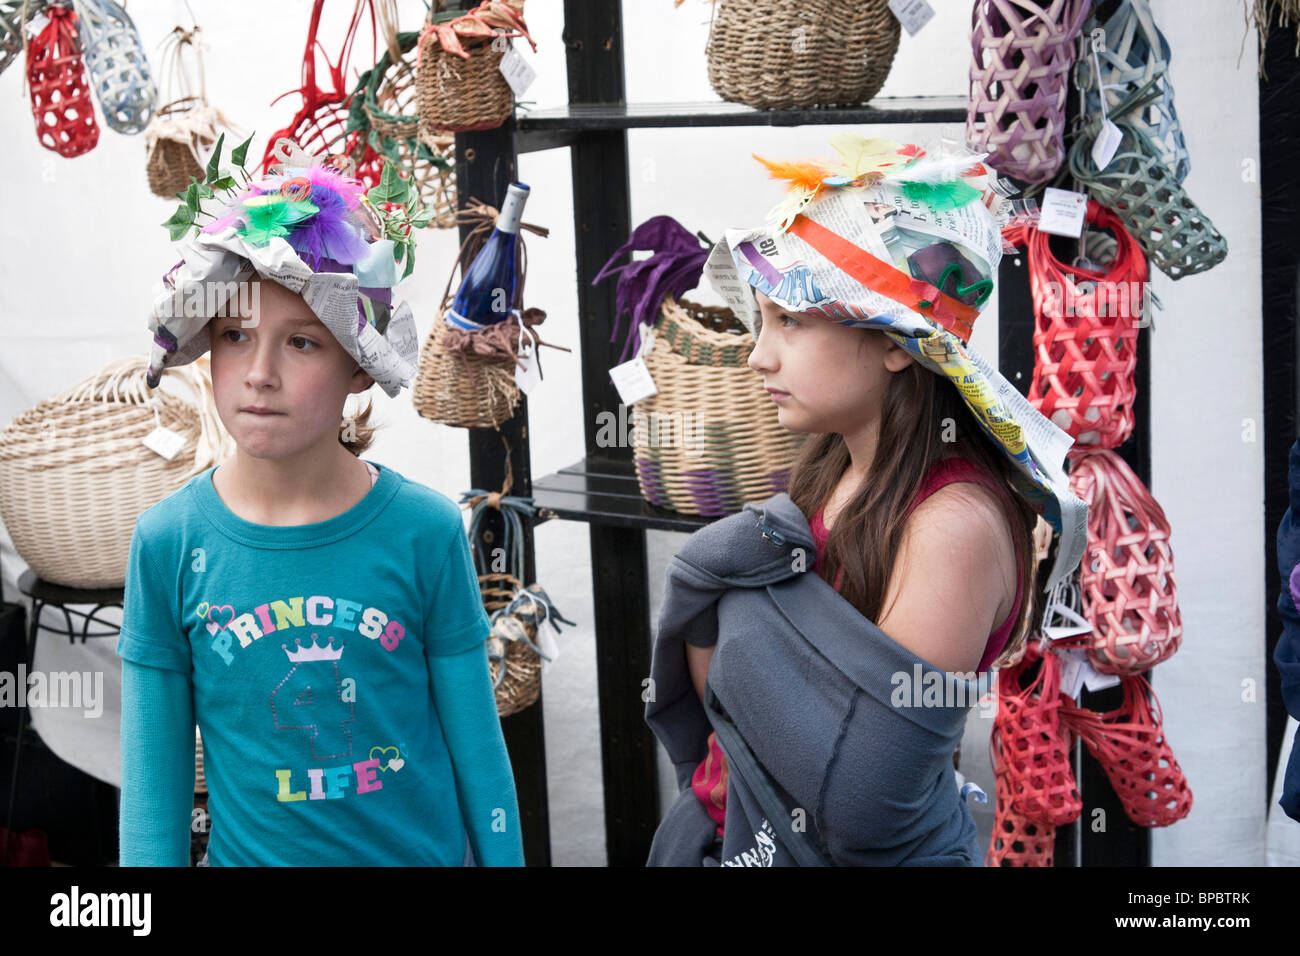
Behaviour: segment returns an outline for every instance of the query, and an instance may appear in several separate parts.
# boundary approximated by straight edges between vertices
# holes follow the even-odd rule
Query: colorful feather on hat
[[[362,233],[362,227],[346,207],[347,195],[338,193],[325,184],[312,184],[309,202],[316,208],[315,214],[299,224],[288,233],[287,240],[307,265],[314,270],[318,269],[321,259],[328,258],[345,265],[354,264],[367,256],[368,244]]]
[[[257,247],[265,246],[271,238],[287,236],[290,232],[289,227],[316,213],[317,207],[307,200],[291,200],[277,192],[251,198],[242,204],[247,218],[238,231],[250,245]]]

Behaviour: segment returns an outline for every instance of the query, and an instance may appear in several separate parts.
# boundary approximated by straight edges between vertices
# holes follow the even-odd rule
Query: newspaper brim
[[[231,299],[247,295],[247,283],[255,273],[299,294],[339,343],[391,398],[413,382],[418,355],[418,340],[412,313],[405,300],[395,307],[383,336],[367,323],[358,331],[358,279],[353,273],[313,272],[282,237],[272,238],[266,246],[255,247],[245,242],[233,225],[219,232],[201,234],[178,247],[184,261],[169,275],[175,287],[163,286],[155,298],[148,326],[155,335],[147,380],[155,386],[164,370],[192,362],[211,348],[208,323],[215,316],[227,314],[238,304]],[[156,339],[173,336],[177,348],[169,352]]]
[[[1062,537],[1048,583],[1049,588],[1077,568],[1087,544],[1087,506],[1071,492],[1064,468],[1065,455],[1075,440],[1036,410],[1025,397],[975,351],[946,330],[934,327],[923,317],[900,305],[895,309],[876,307],[882,297],[871,294],[872,307],[862,308],[863,299],[842,299],[822,291],[856,283],[820,254],[805,245],[795,256],[785,255],[792,247],[776,229],[730,230],[715,245],[705,265],[705,275],[743,325],[756,336],[761,313],[754,290],[759,289],[785,311],[821,317],[841,324],[883,330],[924,368],[951,381],[987,435],[1016,467],[1016,488],[1026,500]]]

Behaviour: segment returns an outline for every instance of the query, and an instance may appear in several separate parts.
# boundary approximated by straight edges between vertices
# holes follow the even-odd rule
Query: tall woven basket
[[[113,361],[101,371],[18,416],[0,434],[0,515],[19,553],[42,580],[77,588],[120,587],[124,582],[131,537],[138,515],[184,485],[191,477],[219,462],[232,447],[215,410],[206,358],[173,371],[174,378],[189,389],[191,400],[146,385],[147,357],[135,356]],[[180,451],[169,461],[142,444],[142,439],[160,425],[185,437]]]
[[[722,99],[761,109],[784,109],[839,105],[850,106],[867,102],[881,89],[888,75],[900,41],[900,24],[884,0],[717,0],[707,47],[708,75],[711,86]]]
[[[733,513],[751,501],[762,500],[784,490],[803,437],[780,426],[776,409],[759,378],[746,364],[755,341],[728,309],[677,301],[666,295],[656,325],[653,346],[645,360],[658,393],[637,403],[633,411],[636,432],[634,459],[642,496],[651,504],[686,514],[710,516]]]

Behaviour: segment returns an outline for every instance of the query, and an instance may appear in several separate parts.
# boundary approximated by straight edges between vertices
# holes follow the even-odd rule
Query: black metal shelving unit
[[[621,4],[564,0],[569,107],[520,114],[496,130],[456,135],[456,163],[461,203],[503,196],[521,153],[567,146],[571,154],[586,456],[579,461],[533,483],[528,464],[526,399],[501,432],[509,443],[514,480],[512,494],[531,496],[540,510],[536,520],[563,519],[589,523],[607,855],[610,866],[643,866],[660,816],[655,741],[644,720],[643,681],[650,671],[651,634],[645,537],[646,530],[692,531],[712,520],[658,509],[645,502],[637,485],[630,448],[603,448],[596,442],[600,412],[618,413],[620,401],[607,372],[620,358],[610,339],[614,314],[614,282],[593,287],[590,281],[631,232],[627,133],[629,129],[860,124],[965,123],[964,98],[879,98],[858,109],[760,111],[730,103],[628,105],[625,101]],[[516,777],[528,865],[548,865],[550,858],[543,731],[540,704],[502,721]],[[1000,295],[1001,372],[1024,393],[1032,380],[1032,313],[1026,277],[1007,259],[1002,272],[1003,285],[1023,285],[1024,293]],[[477,488],[499,489],[506,473],[502,437],[490,430],[471,430],[472,481]],[[1130,843],[1138,836],[1115,829],[1091,836],[1093,844]],[[1138,433],[1145,435],[1145,373],[1141,365]],[[524,535],[528,578],[535,574],[532,527]],[[490,548],[500,526],[489,523],[481,545]],[[1077,863],[1072,852],[1059,862]]]

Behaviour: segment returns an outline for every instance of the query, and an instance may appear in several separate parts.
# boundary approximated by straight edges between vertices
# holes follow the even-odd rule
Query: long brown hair
[[[879,440],[866,477],[837,516],[828,537],[820,575],[830,583],[843,567],[840,594],[870,620],[879,621],[886,591],[902,539],[907,508],[929,469],[949,451],[971,460],[1010,492],[998,497],[1021,562],[1022,604],[998,662],[1014,656],[1025,640],[1045,601],[1035,584],[1037,573],[1033,535],[1037,516],[1011,483],[1015,466],[994,445],[950,381],[913,362],[893,374],[882,403]],[[788,494],[808,518],[827,502],[851,460],[843,436],[832,433],[809,435],[792,467]],[[863,329],[866,335],[883,335],[879,330]]]

